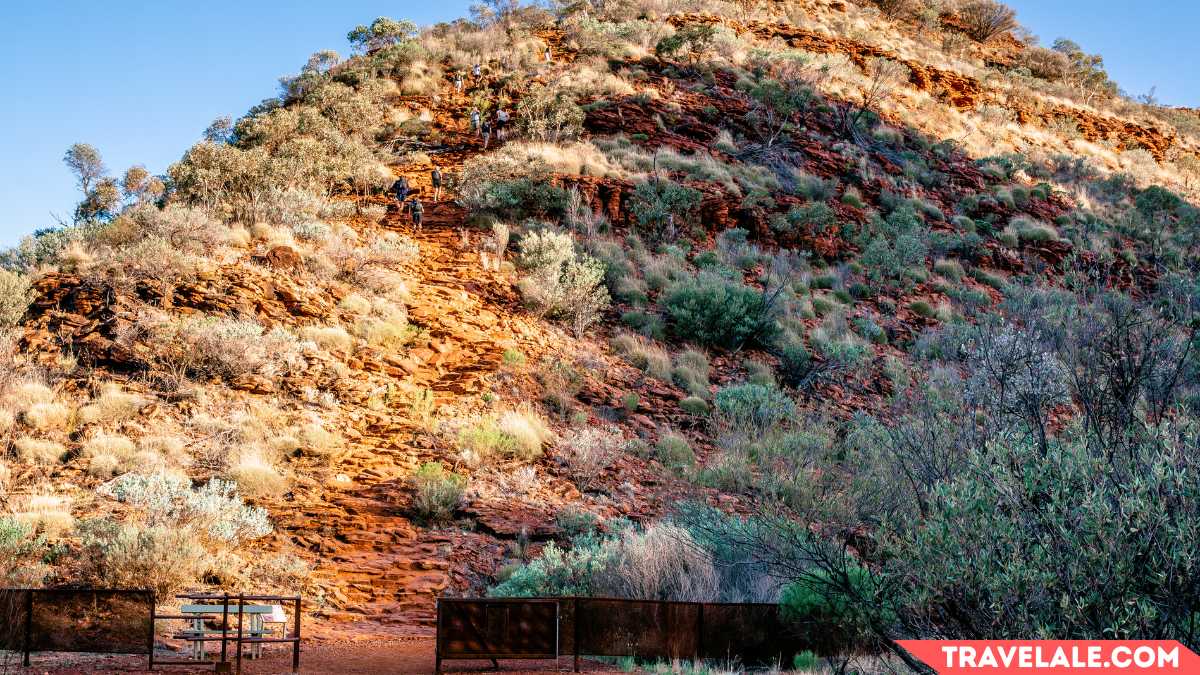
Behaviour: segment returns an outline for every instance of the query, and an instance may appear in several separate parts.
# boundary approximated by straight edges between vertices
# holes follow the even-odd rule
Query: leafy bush
[[[829,654],[844,652],[868,640],[870,635],[869,616],[860,610],[861,603],[875,597],[875,582],[868,571],[853,561],[833,571],[818,570],[813,572],[815,579],[795,582],[784,588],[780,601],[783,618],[794,624],[797,631],[803,634],[820,636],[815,646],[819,652]]]
[[[109,518],[102,518],[82,522],[78,528],[82,547],[82,561],[85,572],[92,582],[114,588],[152,588],[159,597],[171,597],[196,583],[209,564],[210,555],[189,529],[163,525],[145,525],[138,523],[119,523]]]
[[[677,434],[664,434],[655,445],[655,457],[667,467],[689,468],[695,463],[695,455],[686,438]]]
[[[0,517],[0,582],[7,587],[35,587],[40,586],[50,569],[39,558],[46,544],[45,539],[36,535],[33,526],[8,516]]]
[[[720,596],[720,580],[710,552],[698,544],[686,529],[667,523],[656,523],[643,530],[628,526],[617,535],[604,537],[588,534],[575,538],[569,550],[564,550],[552,542],[545,547],[539,557],[518,569],[506,580],[488,591],[492,597],[526,597],[570,595],[687,601],[714,601]]]
[[[662,301],[669,319],[672,332],[680,339],[694,341],[702,345],[737,348],[747,344],[766,343],[776,328],[764,293],[738,282],[709,272],[703,272],[696,277],[676,284],[667,289]]]
[[[569,92],[534,82],[524,93],[518,102],[515,114],[517,131],[524,136],[536,141],[558,143],[574,140],[582,132],[584,117],[583,111],[575,102]]]
[[[704,415],[708,413],[709,409],[709,405],[705,399],[695,396],[688,396],[680,401],[680,406],[683,411],[692,415]]]
[[[816,234],[820,234],[837,223],[835,211],[824,202],[815,202],[806,205],[794,207],[788,212],[785,221],[793,231],[810,231]]]
[[[608,291],[603,287],[604,265],[587,254],[577,254],[572,236],[547,229],[530,233],[521,238],[518,265],[530,274],[519,282],[519,287],[527,303],[548,316],[566,318],[577,336],[581,336],[586,329],[598,320],[609,303]]]
[[[0,330],[12,327],[19,323],[32,299],[29,280],[24,275],[0,268]]]
[[[756,384],[738,384],[722,388],[716,395],[714,400],[715,408],[713,418],[714,424],[722,428],[751,431],[765,432],[796,413],[795,403],[777,388]]]
[[[667,180],[659,179],[638,183],[629,199],[629,208],[642,231],[656,239],[673,236],[683,227],[690,224],[694,214],[701,202],[702,194],[696,189]]]
[[[413,500],[413,508],[417,516],[427,523],[437,523],[449,521],[462,502],[466,489],[467,477],[446,470],[440,462],[424,463],[409,480],[414,491]]]
[[[251,319],[204,315],[190,315],[175,319],[164,315],[144,315],[139,317],[137,327],[151,338],[158,350],[156,358],[168,364],[181,367],[191,374],[204,377],[218,377],[230,379],[254,373],[273,375],[285,373],[303,362],[300,341],[287,330],[279,327],[267,330],[255,320]]]
[[[234,483],[215,478],[194,489],[187,479],[176,474],[162,473],[145,474],[127,473],[105,484],[96,491],[100,494],[109,496],[139,509],[148,525],[191,530],[193,538],[198,533],[212,543],[236,546],[245,541],[261,538],[272,531],[266,509],[244,505]]]

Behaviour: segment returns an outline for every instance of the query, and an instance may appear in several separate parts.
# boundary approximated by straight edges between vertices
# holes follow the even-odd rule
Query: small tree
[[[89,194],[97,182],[109,172],[99,152],[94,146],[84,143],[76,143],[68,148],[64,157],[64,162],[76,176],[80,190],[85,195]]]
[[[655,45],[655,54],[661,58],[671,57],[683,52],[694,62],[700,58],[711,46],[716,35],[716,26],[708,24],[692,25],[681,28],[672,35],[663,38]]]
[[[521,99],[516,108],[516,121],[518,132],[532,140],[555,143],[569,141],[577,138],[582,131],[584,119],[584,112],[574,101],[569,92],[535,83]]]
[[[996,0],[970,0],[959,9],[959,17],[963,21],[967,34],[980,43],[985,42],[996,36],[1014,29],[1018,27],[1015,11]]]
[[[64,157],[64,162],[76,176],[78,185],[84,197],[76,207],[75,220],[79,222],[106,218],[112,216],[120,201],[120,194],[117,181],[106,176],[108,170],[104,163],[98,150],[89,144],[77,143],[69,147]]]
[[[370,26],[358,25],[347,34],[347,39],[357,51],[370,54],[377,51],[412,39],[417,34],[417,27],[413,22],[406,20],[397,21],[387,17],[379,17],[372,22]]]
[[[759,78],[748,92],[754,102],[752,118],[760,124],[764,144],[769,147],[773,145],[788,126],[793,116],[807,107],[814,100],[814,94],[810,85],[801,79],[792,77],[780,80],[769,78]]]

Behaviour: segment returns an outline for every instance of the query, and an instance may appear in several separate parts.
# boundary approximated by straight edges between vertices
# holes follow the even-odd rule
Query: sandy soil
[[[434,642],[431,638],[410,640],[358,642],[325,642],[303,645],[300,672],[308,674],[365,675],[404,674],[429,674],[434,672]],[[146,673],[147,658],[142,656],[72,654],[33,654],[30,669],[19,668],[19,655],[5,659],[0,656],[0,672],[27,675],[46,673],[68,675],[110,672]],[[444,672],[457,673],[500,672],[504,673],[567,672],[572,671],[572,659],[562,658],[557,661],[501,661],[496,672],[489,661],[448,661],[443,664]],[[283,675],[291,672],[291,653],[276,649],[259,660],[243,660],[243,673],[258,675]],[[157,668],[155,672],[180,673],[214,672],[210,664],[207,668],[174,666]],[[584,660],[581,670],[589,672],[613,671],[613,666]],[[177,658],[161,652],[159,658]]]

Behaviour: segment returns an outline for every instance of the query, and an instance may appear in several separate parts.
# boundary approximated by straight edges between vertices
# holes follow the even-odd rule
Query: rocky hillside
[[[272,98],[237,120],[218,120],[164,177],[132,169],[119,179],[107,177],[95,149],[80,144],[67,154],[84,190],[75,225],[34,235],[2,258],[0,319],[7,331],[0,391],[0,439],[9,451],[4,463],[6,583],[153,585],[164,594],[191,587],[303,591],[322,635],[428,633],[437,594],[500,592],[648,592],[629,572],[665,531],[706,553],[676,564],[708,584],[648,591],[663,597],[780,599],[779,550],[753,558],[754,579],[728,572],[750,542],[719,548],[675,515],[709,506],[724,514],[775,518],[831,540],[878,579],[892,579],[879,547],[917,537],[886,522],[911,507],[932,520],[928,494],[951,485],[978,448],[1025,438],[1063,443],[1093,409],[1078,377],[1057,397],[1006,399],[1008,380],[976,362],[985,345],[1016,346],[997,326],[1069,325],[1072,312],[1126,301],[1161,308],[1167,293],[1195,283],[1200,117],[1123,99],[1101,68],[1073,43],[1041,48],[987,2],[651,2],[583,2],[555,12],[500,3],[468,20],[422,28],[384,18],[350,32],[354,57],[320,51]],[[1131,395],[1125,406],[1160,405],[1122,419],[1183,420],[1193,394],[1182,309],[1145,352],[1176,362],[1166,395]],[[1086,350],[1046,328],[1018,359],[1042,392]],[[873,503],[854,491],[894,461],[920,491],[919,505]],[[404,177],[425,209],[421,228],[388,192],[396,177]],[[998,435],[941,443],[957,414]],[[918,625],[946,625],[941,596],[923,595]],[[944,450],[936,459],[857,454],[902,446]],[[564,555],[610,570],[596,578],[555,568]],[[472,112],[491,125],[501,109],[512,116],[499,132],[474,130]],[[932,389],[970,397],[922,407]],[[430,180],[435,167],[446,178],[440,200]]]

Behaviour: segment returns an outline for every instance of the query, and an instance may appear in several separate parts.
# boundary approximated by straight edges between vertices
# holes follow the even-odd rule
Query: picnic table
[[[236,622],[239,607],[234,603],[227,606],[208,604],[184,604],[180,610],[181,616],[186,616],[189,623],[188,627],[175,636],[192,642],[192,658],[199,660],[207,660],[206,643],[235,635],[237,631],[236,625],[228,625]],[[246,623],[242,625],[242,635],[247,638],[265,638],[273,633],[274,628],[268,628],[268,624],[286,625],[287,617],[280,605],[259,605],[245,604],[240,607]],[[257,658],[261,656],[262,642],[250,642],[250,658]],[[206,622],[215,619],[219,624],[222,620],[225,616],[225,626],[215,629],[206,627]]]

